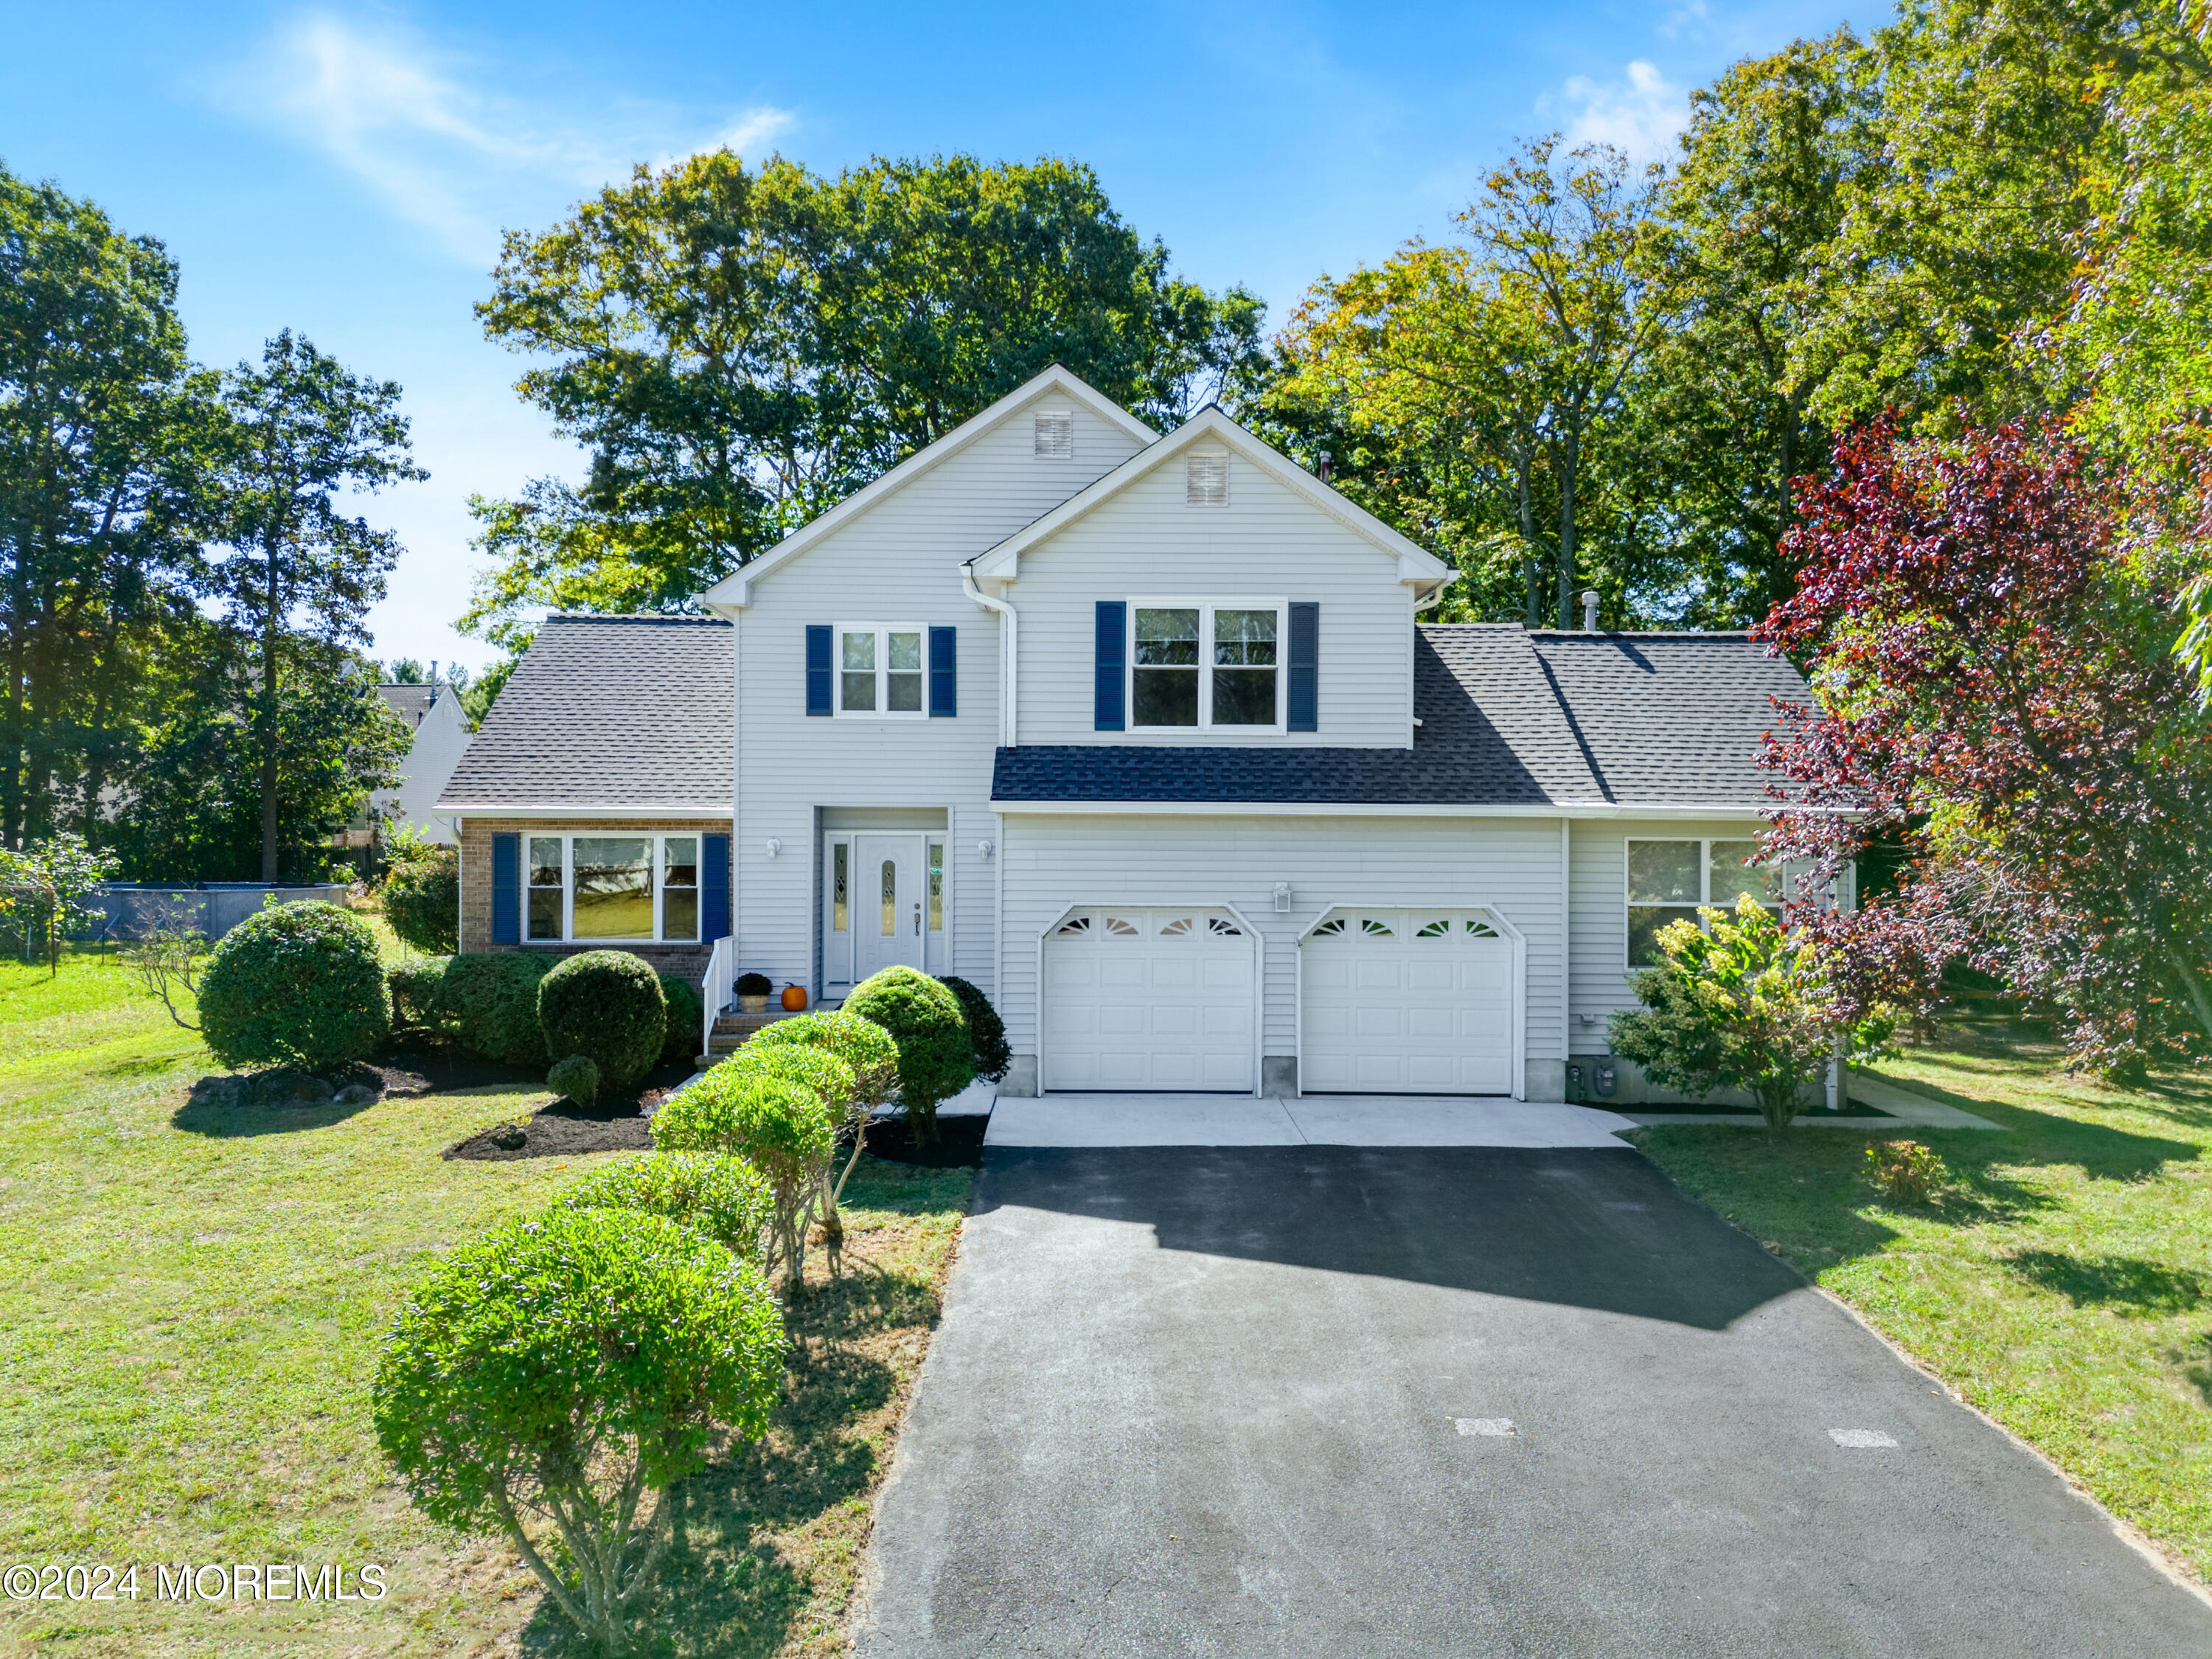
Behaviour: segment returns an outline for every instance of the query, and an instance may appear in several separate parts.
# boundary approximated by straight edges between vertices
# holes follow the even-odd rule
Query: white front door
[[[927,898],[925,866],[926,837],[919,835],[860,835],[854,837],[853,904],[854,977],[856,981],[894,963],[924,969]]]
[[[1495,929],[1486,911],[1362,907],[1340,909],[1329,916],[1302,943],[1300,1091],[1511,1094],[1516,975],[1514,944]]]
[[[1193,907],[1127,907],[1079,910],[1064,919],[1045,941],[1043,1085],[1048,1090],[1252,1091],[1255,1086],[1255,942],[1227,911]]]

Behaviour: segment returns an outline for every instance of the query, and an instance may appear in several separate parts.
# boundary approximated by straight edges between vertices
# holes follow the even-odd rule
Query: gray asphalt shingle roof
[[[730,735],[734,696],[730,623],[718,618],[555,614],[545,620],[473,738],[442,794],[441,811],[543,806],[696,807],[726,811],[733,793]]]
[[[1778,724],[1771,697],[1802,697],[1806,689],[1795,671],[1742,635],[1600,635],[1528,633],[1515,625],[1432,625],[1417,630],[1414,707],[1422,722],[1411,750],[1101,744],[1027,746],[996,753],[994,800],[1531,805],[1598,803],[1739,808],[1760,805],[1771,776],[1753,763],[1761,734]]]

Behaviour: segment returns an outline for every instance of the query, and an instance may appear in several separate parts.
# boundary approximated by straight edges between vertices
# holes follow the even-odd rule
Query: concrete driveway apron
[[[2135,1552],[2048,1468],[1947,1398],[1850,1318],[1628,1150],[1263,1146],[988,1150],[945,1310],[880,1507],[854,1635],[866,1659],[934,1656],[1743,1656],[1747,1658],[2212,1655],[2212,1610]]]

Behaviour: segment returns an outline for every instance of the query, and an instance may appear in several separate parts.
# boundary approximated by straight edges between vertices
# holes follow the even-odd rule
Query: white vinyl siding
[[[1012,410],[995,428],[752,586],[752,605],[737,614],[739,801],[732,866],[738,966],[817,989],[817,918],[829,878],[817,812],[823,807],[945,810],[943,889],[947,915],[950,969],[992,991],[994,866],[977,849],[1000,832],[988,805],[994,752],[999,738],[998,622],[963,592],[959,568],[1134,453],[1133,436],[1082,406],[1073,408],[1070,455],[1037,455],[1034,405]],[[873,617],[957,629],[957,718],[810,719],[805,713],[805,628],[852,617],[860,601]]]
[[[1020,614],[1019,735],[1024,744],[1085,743],[1197,744],[1295,744],[1353,747],[1406,747],[1412,728],[1413,592],[1397,580],[1397,560],[1238,456],[1231,455],[1227,504],[1197,509],[1186,502],[1186,468],[1170,460],[1021,556],[1018,577],[1004,592]],[[1163,728],[1102,733],[1094,728],[1095,605],[1103,599],[1148,605],[1146,595],[1198,594],[1225,602],[1245,594],[1320,604],[1319,732],[1286,736],[1272,727]]]
[[[1288,808],[1281,817],[1010,814],[1004,819],[1005,994],[999,1005],[1016,1053],[1037,1052],[1036,975],[1040,939],[1073,905],[1232,906],[1259,933],[1261,954],[1261,1055],[1295,1055],[1299,935],[1332,906],[1427,904],[1447,909],[1492,905],[1526,937],[1527,983],[1523,1036],[1527,1055],[1556,1062],[1562,1051],[1563,947],[1559,894],[1561,839],[1558,820],[1302,817]],[[1291,909],[1274,911],[1272,890],[1278,882],[1291,885]]]

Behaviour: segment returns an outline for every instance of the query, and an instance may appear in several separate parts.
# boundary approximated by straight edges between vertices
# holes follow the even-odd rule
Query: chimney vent
[[[1598,611],[1601,595],[1595,590],[1585,590],[1581,596],[1583,611],[1583,631],[1591,632],[1598,631]]]
[[[1326,484],[1330,481],[1332,468],[1333,456],[1331,452],[1325,450],[1319,453],[1318,475],[1320,481]]]

